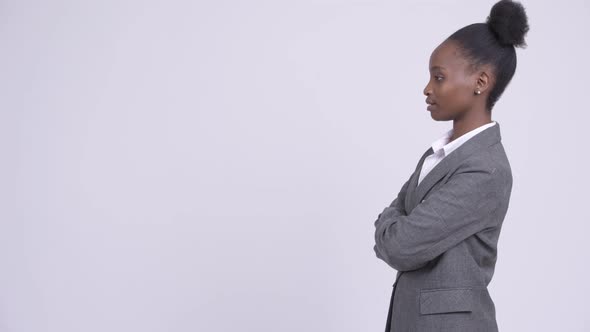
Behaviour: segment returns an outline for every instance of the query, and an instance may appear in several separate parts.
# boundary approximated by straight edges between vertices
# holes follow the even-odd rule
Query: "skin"
[[[486,100],[492,87],[493,79],[493,71],[491,65],[483,65],[476,68],[463,55],[459,44],[452,40],[446,40],[432,52],[429,63],[430,79],[423,92],[427,96],[426,100],[434,102],[431,112],[431,117],[437,121],[446,121],[453,120],[453,134],[450,139],[451,141],[478,127],[491,122],[491,113],[486,110]],[[479,95],[474,92],[481,91]]]

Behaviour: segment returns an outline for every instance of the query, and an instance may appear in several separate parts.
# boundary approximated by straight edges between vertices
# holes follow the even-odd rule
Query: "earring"
[[[481,93],[480,89],[479,91],[478,89],[475,93],[478,95],[482,94]]]

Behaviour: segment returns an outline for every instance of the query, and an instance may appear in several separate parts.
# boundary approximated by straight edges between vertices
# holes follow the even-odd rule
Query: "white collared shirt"
[[[481,126],[470,131],[450,142],[449,141],[453,133],[453,129],[448,130],[445,134],[431,144],[434,153],[425,158],[418,181],[418,185],[422,180],[441,160],[468,140],[480,132],[496,124],[494,120],[493,122]]]

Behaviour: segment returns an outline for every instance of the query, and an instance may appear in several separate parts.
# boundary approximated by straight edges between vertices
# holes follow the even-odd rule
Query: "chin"
[[[440,118],[439,112],[435,112],[431,111],[430,114],[432,119],[434,119],[436,121],[443,121],[445,120],[441,119],[441,116]]]
[[[438,111],[432,111],[430,112],[431,118],[435,120],[436,121],[448,121],[453,120],[453,118],[448,116],[448,115],[440,110],[436,110]]]

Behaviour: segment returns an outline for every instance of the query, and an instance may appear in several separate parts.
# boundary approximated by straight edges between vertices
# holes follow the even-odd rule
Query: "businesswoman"
[[[517,61],[515,47],[526,47],[524,38],[529,28],[525,10],[520,3],[504,0],[495,3],[485,22],[468,25],[452,34],[432,52],[429,63],[430,79],[424,89],[430,115],[436,121],[453,121],[453,128],[436,140],[420,159],[412,175],[403,185],[394,201],[380,213],[375,222],[375,254],[397,272],[392,292],[385,332],[431,331],[478,332],[498,331],[495,306],[487,287],[491,280],[497,257],[497,245],[503,221],[508,209],[512,186],[512,174],[510,165],[501,141],[500,123],[491,120],[492,109],[514,75]]]

